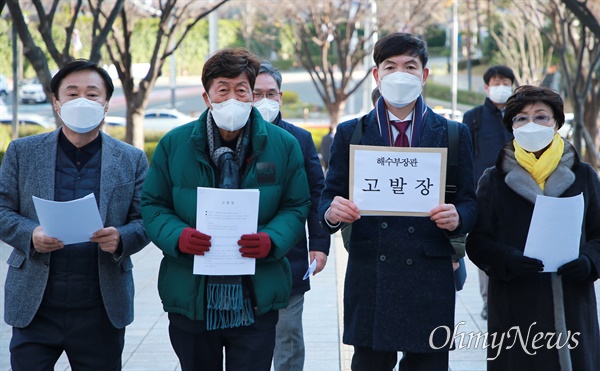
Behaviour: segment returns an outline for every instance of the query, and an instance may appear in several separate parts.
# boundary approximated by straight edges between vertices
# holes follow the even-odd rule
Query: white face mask
[[[553,140],[555,132],[553,127],[535,124],[534,122],[529,122],[528,124],[513,130],[513,134],[517,143],[525,150],[529,152],[536,152],[548,146]]]
[[[233,98],[221,103],[216,103],[210,102],[212,106],[211,113],[217,127],[232,132],[236,131],[244,127],[248,120],[252,107],[252,102],[242,102]]]
[[[512,95],[512,88],[509,86],[499,85],[501,86],[489,86],[489,99],[493,102],[499,104],[505,104],[510,96]]]
[[[280,106],[278,101],[273,100],[266,98],[264,98],[254,104],[254,107],[257,108],[260,113],[264,119],[272,123],[278,115],[280,111]]]
[[[104,106],[97,102],[82,97],[68,101],[61,105],[59,115],[66,126],[74,132],[82,134],[87,133],[100,125],[106,114]]]
[[[422,81],[420,77],[407,73],[398,71],[385,76],[381,80],[380,89],[382,95],[386,101],[396,108],[402,108],[414,101],[419,97],[422,91]]]

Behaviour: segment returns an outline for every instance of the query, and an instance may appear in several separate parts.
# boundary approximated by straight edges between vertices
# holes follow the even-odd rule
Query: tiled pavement
[[[345,371],[349,369],[352,348],[340,342],[342,332],[340,323],[342,307],[341,292],[347,256],[341,242],[341,237],[337,234],[332,236],[332,250],[325,270],[312,278],[312,290],[305,295],[304,325],[306,348],[305,371]],[[135,321],[126,329],[126,339],[123,357],[123,371],[157,371],[180,370],[177,359],[170,345],[167,328],[168,320],[161,306],[156,287],[158,267],[161,256],[160,250],[151,245],[134,256],[134,276],[136,289],[135,304]],[[468,279],[463,290],[457,294],[456,323],[465,322],[460,329],[465,333],[486,331],[486,325],[479,315],[482,304],[478,289],[478,280],[476,267],[467,261]],[[459,349],[450,353],[450,367],[452,371],[485,371],[485,350],[480,349]],[[0,370],[10,370],[8,346],[11,334],[11,328],[2,322],[0,326]],[[5,263],[12,248],[0,242],[0,316],[3,317],[4,283],[7,267]],[[71,370],[64,354],[57,364],[54,370]]]

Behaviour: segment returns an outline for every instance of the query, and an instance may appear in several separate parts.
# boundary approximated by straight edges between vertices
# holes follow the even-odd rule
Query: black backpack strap
[[[454,198],[457,191],[457,178],[459,162],[459,124],[455,121],[447,120],[448,150],[446,180],[446,202]]]
[[[354,129],[352,136],[350,140],[350,144],[355,144],[355,145],[359,144],[361,139],[363,135],[364,128],[366,115],[361,116],[363,117],[357,118],[357,124]]]
[[[350,144],[358,145],[363,135],[366,116],[367,115],[357,118],[357,122],[350,140]],[[343,242],[344,247],[348,252],[349,247],[351,231],[352,227],[352,223],[342,223],[341,228],[341,234]]]
[[[479,128],[480,130],[481,125],[483,110],[483,106],[477,106],[473,111],[473,118],[471,128],[471,132],[473,151],[474,157],[479,156],[478,133]]]

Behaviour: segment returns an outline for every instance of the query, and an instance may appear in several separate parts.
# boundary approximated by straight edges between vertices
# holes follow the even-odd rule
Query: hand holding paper
[[[207,253],[210,249],[211,243],[210,241],[211,237],[194,229],[190,227],[186,227],[182,232],[179,239],[179,250],[184,253],[203,256],[206,251]]]
[[[252,258],[263,258],[267,256],[270,251],[271,247],[271,240],[268,234],[263,232],[261,232],[254,234],[243,234],[237,244],[241,246],[239,250],[242,254],[243,257]]]
[[[312,261],[308,268],[307,272],[304,274],[303,279],[304,280],[308,279],[312,273],[316,270],[317,266],[317,261],[316,259]]]
[[[507,270],[512,277],[524,276],[525,275],[542,272],[544,268],[544,264],[541,260],[525,256],[521,251],[514,249],[510,251],[506,259]]]
[[[65,244],[72,244],[76,243],[89,242],[94,233],[104,228],[94,194],[92,193],[82,198],[63,202],[47,200],[32,196],[37,216],[43,231],[46,236],[53,237]]]
[[[316,264],[314,271],[313,275],[315,275],[322,271],[324,269],[327,262],[327,256],[328,255],[323,252],[319,251],[310,251],[309,253],[310,261]]]
[[[590,276],[591,272],[591,262],[589,258],[584,254],[580,254],[578,258],[567,263],[558,268],[557,273],[558,275],[562,275],[565,279],[570,280],[575,282],[579,282],[584,280]]]
[[[95,232],[90,240],[92,242],[97,243],[102,251],[109,253],[114,253],[117,249],[119,245],[120,241],[120,234],[116,228],[111,226],[106,228],[101,229]]]
[[[37,252],[42,253],[47,253],[63,248],[64,246],[63,242],[58,239],[51,237],[46,236],[43,231],[41,226],[37,226],[34,230],[32,234],[32,242],[34,247]]]

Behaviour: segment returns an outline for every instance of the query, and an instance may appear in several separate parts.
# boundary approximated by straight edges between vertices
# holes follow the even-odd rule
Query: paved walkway
[[[342,244],[340,235],[332,235],[332,250],[325,270],[312,278],[312,289],[305,296],[304,325],[306,348],[305,371],[349,371],[352,348],[341,343],[341,332],[342,289],[347,255]],[[123,371],[163,371],[180,370],[177,358],[170,345],[167,328],[168,320],[162,309],[156,288],[158,268],[161,257],[161,251],[152,244],[133,257],[136,293],[135,298],[135,321],[126,329],[126,339],[123,357]],[[473,332],[477,333],[486,331],[486,324],[479,315],[482,303],[478,290],[477,268],[467,260],[468,278],[464,288],[457,296],[456,315],[456,323],[465,322],[460,328],[466,334]],[[485,371],[485,349],[465,349],[450,352],[450,370],[455,371]],[[0,370],[10,370],[8,346],[11,334],[11,328],[3,322],[0,325]],[[0,241],[0,314],[3,318],[4,294],[4,284],[7,268],[6,261],[12,249]],[[65,355],[57,363],[55,370],[71,370]],[[597,284],[597,295],[600,294]]]

